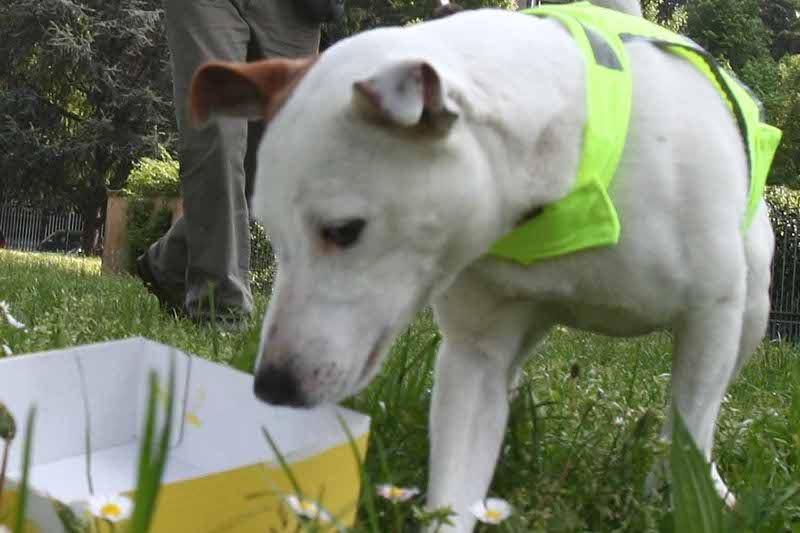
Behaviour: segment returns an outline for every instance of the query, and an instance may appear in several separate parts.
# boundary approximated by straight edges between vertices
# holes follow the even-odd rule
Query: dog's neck
[[[470,179],[487,180],[478,186],[494,197],[493,210],[480,216],[474,212],[465,214],[471,236],[480,235],[482,248],[463,252],[479,257],[499,238],[536,213],[538,208],[554,203],[567,195],[575,182],[583,146],[575,139],[582,139],[586,116],[584,58],[567,30],[555,21],[516,14],[503,25],[504,33],[495,37],[503,46],[485,46],[487,41],[471,39],[467,27],[481,25],[480,17],[469,13],[450,18],[454,23],[448,26],[446,21],[420,26],[419,31],[429,30],[445,42],[448,50],[441,49],[442,59],[452,65],[453,72],[462,73],[463,78],[454,80],[454,88],[475,143],[492,148],[480,150],[489,160],[485,161],[486,176],[479,172]]]

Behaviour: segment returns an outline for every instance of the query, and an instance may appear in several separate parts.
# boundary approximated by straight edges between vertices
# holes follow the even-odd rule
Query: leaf
[[[706,533],[719,533],[723,531],[723,513],[724,503],[715,490],[710,471],[710,466],[698,449],[682,420],[678,411],[674,409],[674,425],[671,458],[674,531],[679,532]]]

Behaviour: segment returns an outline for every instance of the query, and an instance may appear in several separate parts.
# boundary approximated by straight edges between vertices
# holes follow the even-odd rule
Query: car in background
[[[81,241],[81,231],[68,230],[58,230],[47,236],[37,247],[37,251],[44,252],[57,252],[71,254],[79,254],[82,252]]]

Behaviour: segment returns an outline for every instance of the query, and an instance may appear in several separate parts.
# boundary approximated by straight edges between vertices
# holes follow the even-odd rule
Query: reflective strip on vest
[[[747,87],[731,74],[719,67],[710,55],[690,39],[640,18],[583,2],[569,4],[547,5],[522,11],[532,15],[555,18],[568,29],[586,59],[586,120],[581,158],[575,185],[565,198],[543,208],[538,216],[522,224],[493,244],[489,253],[527,265],[539,260],[558,256],[593,247],[615,245],[620,239],[620,222],[608,191],[622,156],[630,120],[632,88],[629,60],[623,41],[631,38],[646,39],[663,49],[688,60],[714,85],[734,115],[746,145],[750,176],[747,210],[743,230],[747,230],[758,208],[774,154],[781,137],[781,131],[763,122],[763,108]]]

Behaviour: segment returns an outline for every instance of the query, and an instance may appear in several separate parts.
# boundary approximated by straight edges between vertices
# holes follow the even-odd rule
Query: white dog
[[[633,336],[668,327],[674,334],[671,398],[700,449],[710,462],[717,415],[728,385],[762,340],[768,318],[773,235],[763,202],[746,234],[742,232],[748,185],[747,159],[738,127],[716,90],[688,63],[645,42],[626,43],[632,63],[633,104],[627,143],[611,192],[622,223],[620,243],[524,265],[486,255],[488,249],[534,207],[551,205],[568,193],[576,175],[585,116],[584,61],[570,34],[557,21],[504,11],[482,9],[410,27],[373,30],[340,42],[316,60],[276,60],[246,65],[211,64],[200,71],[194,85],[193,111],[199,123],[214,115],[269,118],[269,128],[259,148],[259,172],[253,207],[277,245],[279,274],[264,327],[255,383],[256,395],[271,403],[300,406],[338,401],[363,389],[378,372],[393,340],[423,306],[431,302],[444,337],[437,359],[430,428],[432,445],[427,503],[432,507],[451,505],[457,513],[452,531],[471,531],[474,523],[467,506],[485,496],[493,474],[507,420],[510,383],[528,355],[556,324],[608,335]],[[733,501],[713,468],[719,492]],[[671,421],[667,420],[661,436],[670,437]]]

